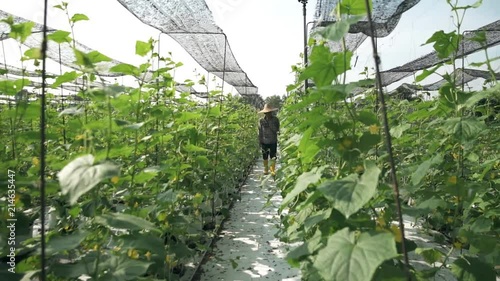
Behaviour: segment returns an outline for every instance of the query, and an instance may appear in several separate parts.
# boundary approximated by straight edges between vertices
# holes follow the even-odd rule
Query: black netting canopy
[[[118,0],[122,5],[144,23],[157,29],[171,37],[181,45],[194,59],[198,63],[207,71],[212,73],[234,87],[241,94],[257,94],[257,88],[251,81],[238,64],[234,55],[231,50],[226,36],[223,32],[214,22],[212,14],[204,0]]]
[[[74,63],[76,59],[72,47],[67,44],[58,44],[52,41],[48,41],[47,57],[61,64],[74,69],[78,69],[78,66]],[[36,22],[32,30],[32,35],[28,37],[23,44],[30,48],[40,48],[42,43],[43,32],[43,26],[37,23]],[[110,62],[100,62],[98,65],[99,74],[103,76],[113,77],[120,76],[120,74],[109,72],[109,68],[121,62],[113,60]],[[10,28],[8,24],[0,21],[0,40],[4,40],[9,39]],[[16,16],[0,10],[0,19],[4,19],[10,17],[12,17],[15,23],[29,22],[28,20],[18,16]],[[91,48],[76,41],[75,42],[76,49],[87,53],[93,50]],[[56,29],[49,27],[47,27],[49,34],[57,30]]]
[[[346,44],[348,49],[353,51],[359,47],[367,37],[373,35],[375,37],[384,37],[390,34],[397,25],[402,14],[418,4],[420,0],[373,0],[372,18],[374,25],[375,32],[372,34],[368,22],[366,18],[351,26],[348,34],[346,37]],[[334,23],[336,20],[332,13],[340,0],[318,0],[317,3],[314,19],[315,23],[312,32],[318,31],[325,26]],[[335,51],[341,51],[341,45],[337,42],[330,42],[329,45]]]
[[[491,47],[500,44],[500,20],[499,20],[473,31],[466,32],[457,52],[457,58],[461,58],[476,52],[482,49]],[[382,82],[383,86],[387,86],[413,74],[418,71],[440,64],[449,60],[449,58],[439,58],[437,52],[434,51],[424,56],[400,66],[381,72],[382,76]],[[483,45],[472,39],[480,32],[484,32],[486,41]]]
[[[414,98],[416,93],[420,91],[437,91],[444,85],[449,82],[442,78],[441,80],[428,84],[424,85],[420,85],[405,83],[403,83],[397,87],[397,88],[387,94],[394,96],[398,96],[400,98],[410,99]],[[456,86],[462,85],[480,78],[485,79],[485,81],[500,80],[500,73],[492,73],[488,71],[481,70],[475,69],[467,69],[458,68],[453,72],[449,74],[456,77]]]

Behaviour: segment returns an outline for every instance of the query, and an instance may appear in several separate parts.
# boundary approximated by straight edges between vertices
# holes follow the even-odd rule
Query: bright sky
[[[293,82],[291,66],[301,61],[300,54],[303,50],[302,5],[296,0],[207,0],[216,22],[227,35],[232,50],[239,64],[259,90],[259,94],[264,97],[277,94],[283,96],[287,85]],[[135,40],[147,41],[151,37],[157,39],[160,32],[142,23],[114,0],[66,0],[69,4],[70,14],[81,13],[89,17],[90,21],[76,23],[75,38],[82,43],[120,61],[136,64],[144,62],[142,58],[135,56]],[[378,41],[384,69],[395,67],[417,58],[431,51],[431,45],[420,47],[436,30],[449,31],[453,29],[450,10],[445,0],[422,0],[418,5],[403,15],[397,28],[391,35]],[[196,74],[207,75],[183,49],[166,35],[161,35],[161,54],[172,52],[174,60],[183,62],[184,66],[176,72],[176,80],[181,82],[185,79],[196,79]],[[2,0],[0,4],[0,9],[39,23],[43,23],[43,0]],[[475,29],[500,18],[500,0],[485,0],[479,9],[469,11],[465,18],[464,29]],[[357,66],[352,72],[352,76],[362,71],[364,66],[372,66],[371,46],[368,39],[355,54],[359,56]],[[60,29],[69,30],[66,17],[60,10],[50,9],[49,26]],[[19,57],[19,51],[15,45],[10,46],[6,45],[7,58],[13,65]],[[307,4],[307,21],[312,21],[316,4],[315,0]],[[491,48],[490,57],[500,56],[499,48]],[[50,7],[61,3],[56,0],[49,0]],[[467,4],[475,2],[471,0],[460,0],[460,3]]]

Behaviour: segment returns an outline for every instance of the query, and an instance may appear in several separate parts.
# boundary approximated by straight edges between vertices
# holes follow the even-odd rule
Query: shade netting
[[[227,36],[223,33],[222,29],[215,24],[212,14],[204,0],[118,0],[122,5],[144,23],[161,31],[162,33],[167,34],[182,46],[194,59],[197,63],[207,71],[222,79],[229,84],[235,87],[239,94],[257,94],[257,88],[250,80],[246,74],[238,64],[236,59],[230,47]]]

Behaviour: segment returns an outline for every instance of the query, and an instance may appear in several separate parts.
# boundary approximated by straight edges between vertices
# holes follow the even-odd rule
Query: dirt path
[[[300,281],[300,271],[296,269],[291,269],[284,257],[289,247],[274,237],[279,223],[279,216],[277,211],[282,199],[279,194],[273,194],[275,184],[272,179],[266,180],[262,175],[263,165],[258,163],[242,188],[241,195],[241,201],[235,202],[230,217],[225,223],[219,239],[216,243],[213,252],[201,269],[200,281],[227,281],[268,280],[277,281],[281,280],[290,281]]]

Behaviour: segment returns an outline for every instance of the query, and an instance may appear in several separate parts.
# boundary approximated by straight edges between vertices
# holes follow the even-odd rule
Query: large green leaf
[[[60,44],[63,43],[70,43],[72,39],[70,38],[71,33],[66,31],[57,30],[57,31],[51,33],[47,35],[47,39],[55,42]]]
[[[422,256],[426,262],[432,265],[433,264],[439,261],[444,257],[443,253],[436,249],[432,248],[417,248],[415,251],[415,253]]]
[[[327,46],[318,45],[313,48],[311,55],[311,63],[303,72],[299,77],[301,81],[308,79],[313,79],[317,87],[321,87],[331,85],[334,80],[341,74],[350,69],[350,63],[352,54],[349,50],[344,53],[332,53]]]
[[[496,275],[493,267],[485,263],[478,258],[468,256],[464,256],[456,260],[451,266],[451,270],[453,274],[457,277],[458,281],[496,281]]]
[[[356,232],[350,232],[348,228],[344,228],[328,238],[327,246],[319,251],[313,265],[325,280],[346,281],[366,281],[371,279],[377,268],[380,265],[386,260],[396,257],[397,253],[394,239],[392,234],[388,233],[381,233],[375,234],[363,233],[357,238]]]
[[[81,75],[76,72],[77,71],[73,71],[69,72],[65,72],[64,74],[57,76],[56,81],[52,84],[52,88],[56,88],[63,84],[63,83],[70,82],[74,81],[76,79]]]
[[[318,188],[328,200],[332,201],[333,207],[343,214],[347,218],[358,211],[360,209],[373,197],[376,192],[376,188],[378,184],[378,178],[381,171],[373,161],[365,161],[365,172],[360,178],[355,174],[351,175],[340,180],[331,180],[323,182]]]
[[[297,260],[309,255],[313,254],[316,251],[320,249],[321,245],[321,231],[317,230],[313,236],[309,239],[299,246],[291,250],[286,256],[287,260]]]
[[[95,222],[102,225],[113,228],[121,229],[136,230],[153,230],[160,233],[162,232],[156,228],[154,224],[142,218],[133,215],[121,213],[110,213],[108,214],[104,214],[95,218]]]
[[[143,276],[147,271],[152,262],[148,262],[137,260],[126,260],[119,263],[117,267],[113,271],[112,276],[113,274],[113,280],[121,281],[124,280],[137,280],[139,276]]]
[[[359,121],[368,126],[370,125],[379,124],[379,121],[377,116],[374,112],[366,110],[362,110],[356,113],[358,114],[357,118]]]
[[[329,25],[320,31],[319,34],[324,38],[330,41],[340,41],[344,36],[344,35],[348,33],[350,26],[348,22],[346,21],[339,21],[337,22]]]
[[[425,161],[421,163],[413,174],[411,180],[412,180],[412,184],[415,185],[419,184],[423,178],[424,178],[428,171],[432,166],[440,163],[443,161],[443,157],[441,154],[437,154],[432,158]]]
[[[320,180],[322,171],[327,167],[324,166],[322,167],[316,167],[311,170],[311,171],[303,173],[298,177],[294,187],[291,191],[287,194],[282,203],[282,207],[286,206],[287,205],[297,196],[302,192],[307,189],[309,185],[317,183]]]
[[[454,136],[459,139],[463,140],[467,140],[476,139],[480,133],[487,129],[486,125],[485,125],[484,121],[480,121],[475,117],[471,117],[463,118],[458,117],[452,118],[446,120],[442,127],[443,130],[447,133]]]
[[[143,57],[149,53],[152,49],[152,43],[150,42],[146,42],[138,40],[137,42],[136,40],[136,54]]]
[[[459,37],[454,30],[450,33],[446,33],[442,30],[436,32],[427,40],[425,44],[434,43],[433,47],[436,51],[439,58],[448,58],[458,47]]]
[[[120,63],[122,64],[118,64],[110,68],[110,72],[119,73],[126,75],[136,76],[134,77],[136,77],[140,75],[140,71],[139,70],[136,66],[130,64],[124,63]]]
[[[367,13],[367,9],[365,0],[341,0],[339,4],[340,12],[341,14],[348,15],[362,15]],[[369,9],[371,10],[373,6],[372,4],[372,0],[369,0]]]
[[[94,187],[103,180],[115,176],[119,176],[119,167],[112,163],[108,162],[100,163],[102,164],[93,165],[94,159],[94,155],[85,155],[74,160],[68,164],[57,174],[61,188],[62,194],[64,195],[68,194],[70,203],[72,205],[76,203],[79,197],[83,195]]]
[[[79,246],[82,241],[87,237],[89,233],[84,231],[77,231],[68,235],[51,237],[47,244],[47,250],[46,248],[47,255],[52,255],[62,251],[72,250]]]
[[[311,127],[305,131],[300,142],[299,147],[299,151],[301,154],[301,159],[304,164],[307,164],[312,162],[317,154],[320,150],[320,147],[316,144],[316,140],[312,139],[313,132],[314,134],[315,128]]]

